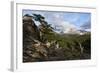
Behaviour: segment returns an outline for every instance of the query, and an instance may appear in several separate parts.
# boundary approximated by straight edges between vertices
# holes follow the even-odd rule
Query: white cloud
[[[58,26],[62,28],[60,28],[62,32],[63,31],[65,33],[71,33],[71,31],[74,33],[78,32],[77,31],[77,27],[73,24],[69,23],[71,22],[65,21],[64,22],[62,15],[63,17],[62,13],[58,14],[52,14],[53,20],[53,24],[54,22],[53,26]]]
[[[66,33],[76,33],[77,31],[77,29],[75,25],[70,23],[66,21],[64,21],[60,24],[63,26],[63,32]]]

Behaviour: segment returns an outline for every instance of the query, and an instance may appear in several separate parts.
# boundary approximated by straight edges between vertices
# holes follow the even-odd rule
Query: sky
[[[45,22],[46,20],[49,24],[53,24],[50,26],[54,27],[56,32],[64,31],[62,32],[67,33],[71,30],[75,31],[80,30],[89,30],[90,32],[91,26],[91,13],[87,13],[81,12],[82,13],[78,12],[67,12],[53,11],[43,11],[29,10],[23,10],[23,16],[26,14],[32,15],[33,14],[40,14],[45,17]],[[37,25],[39,25],[39,22],[36,22]]]

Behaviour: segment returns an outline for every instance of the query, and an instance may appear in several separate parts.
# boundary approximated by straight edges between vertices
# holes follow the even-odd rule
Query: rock
[[[35,57],[37,57],[37,58],[41,58],[38,56],[38,57],[37,56],[36,52],[35,47],[34,48],[32,44],[34,44],[40,41],[40,35],[38,27],[36,25],[32,19],[32,17],[30,16],[24,16],[23,19],[23,62],[29,62],[27,61],[31,62],[29,61],[35,61],[36,60]],[[34,56],[34,57],[33,58],[33,56]]]

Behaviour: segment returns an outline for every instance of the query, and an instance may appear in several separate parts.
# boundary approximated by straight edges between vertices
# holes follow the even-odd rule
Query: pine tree
[[[46,41],[48,40],[48,37],[46,36],[51,35],[55,32],[53,32],[53,27],[50,26],[52,25],[47,23],[49,22],[45,21],[45,17],[41,16],[43,15],[37,14],[33,14],[33,19],[36,21],[40,22],[39,28],[40,32],[41,40]]]

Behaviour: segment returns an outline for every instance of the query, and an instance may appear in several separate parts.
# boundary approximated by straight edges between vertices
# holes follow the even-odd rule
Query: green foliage
[[[86,58],[88,57],[84,55],[87,54],[89,57],[91,53],[91,33],[87,33],[83,35],[73,34],[57,34],[57,33],[53,31],[53,29],[50,24],[48,24],[44,19],[46,18],[44,17],[43,16],[34,14],[38,21],[40,22],[43,29],[42,30],[43,35],[44,33],[43,37],[47,39],[44,41],[48,40],[50,42],[55,40],[60,44],[58,45],[62,48],[62,52],[64,50],[63,54],[65,58],[70,60],[71,59],[77,59]],[[80,47],[80,43],[81,45],[84,49],[84,53],[82,56],[80,51],[81,50]],[[44,21],[41,20],[42,18],[43,20]]]
[[[37,21],[41,22],[43,18],[44,19],[45,19],[42,15],[38,14],[33,14],[33,18]]]

